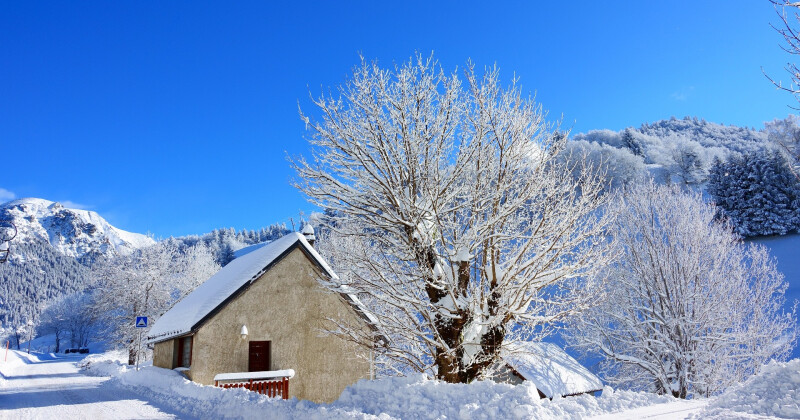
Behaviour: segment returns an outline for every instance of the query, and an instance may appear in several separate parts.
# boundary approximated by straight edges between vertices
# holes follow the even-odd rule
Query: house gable
[[[339,278],[300,233],[291,233],[283,237],[234,260],[176,304],[156,321],[147,338],[150,343],[157,343],[193,332],[215,313],[248,288],[250,284],[259,278],[287,255],[296,249],[300,249],[317,269],[318,273],[332,279]],[[342,296],[351,304],[365,321],[370,322],[370,315],[355,296],[343,291]]]

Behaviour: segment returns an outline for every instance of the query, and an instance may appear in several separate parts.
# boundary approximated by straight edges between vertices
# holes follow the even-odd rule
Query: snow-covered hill
[[[788,286],[785,297],[786,297],[785,309],[790,312],[794,305],[795,301],[800,301],[800,259],[797,258],[800,253],[800,234],[791,234],[789,235],[781,236],[761,237],[752,239],[751,241],[765,246],[770,250],[770,254],[777,260],[778,268],[784,275]],[[800,346],[796,346],[790,358],[800,358]]]
[[[0,219],[9,219],[17,226],[18,234],[14,241],[18,243],[36,238],[46,241],[58,252],[66,256],[78,258],[127,254],[139,248],[155,244],[153,239],[144,235],[121,230],[113,226],[95,212],[84,210],[66,208],[60,203],[38,198],[23,198],[0,205]]]

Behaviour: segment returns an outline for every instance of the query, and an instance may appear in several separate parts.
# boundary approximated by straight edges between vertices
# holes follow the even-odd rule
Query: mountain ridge
[[[126,231],[115,227],[94,211],[69,208],[58,202],[39,198],[27,197],[13,200],[0,205],[0,219],[7,219],[14,223],[18,232],[14,242],[18,243],[33,238],[48,242],[56,251],[63,255],[79,259],[115,256],[129,254],[137,249],[156,244],[155,240],[145,235]]]

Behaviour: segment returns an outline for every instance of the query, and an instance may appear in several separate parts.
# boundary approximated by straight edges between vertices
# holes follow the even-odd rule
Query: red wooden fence
[[[220,384],[219,381],[215,381],[215,386],[226,388],[242,388],[268,396],[272,398],[280,396],[283,399],[288,399],[289,393],[289,378],[285,377],[280,379],[266,380],[254,380],[252,379],[244,381],[224,383]]]

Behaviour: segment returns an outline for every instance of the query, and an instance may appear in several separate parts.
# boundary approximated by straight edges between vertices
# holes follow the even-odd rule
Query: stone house
[[[363,323],[365,328],[374,328],[356,296],[343,293],[332,292],[318,283],[321,277],[336,279],[336,275],[313,247],[313,230],[307,238],[295,232],[239,256],[181,300],[155,322],[147,338],[153,349],[153,364],[158,367],[181,370],[189,379],[202,384],[213,385],[215,376],[225,373],[294,370],[295,374],[290,381],[289,396],[319,402],[333,402],[344,389],[358,380],[372,377],[371,354],[360,347],[322,332],[332,319]]]

